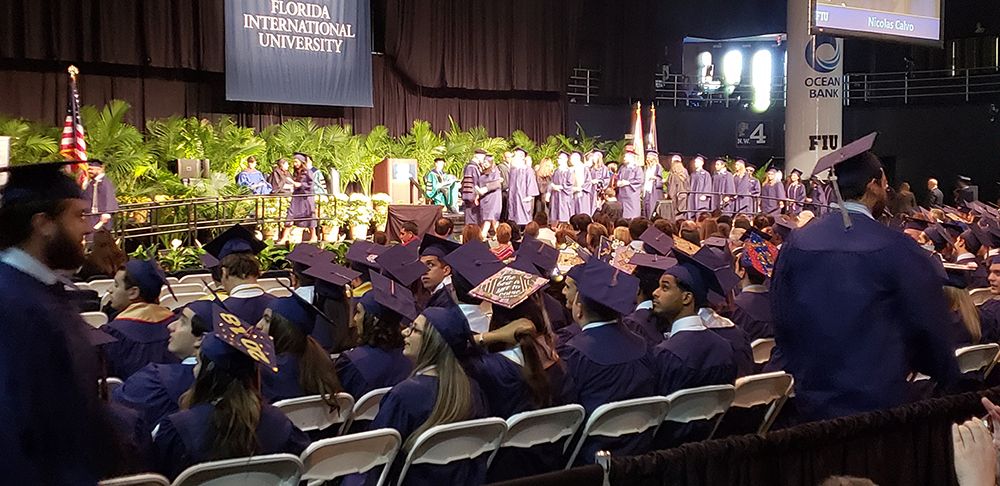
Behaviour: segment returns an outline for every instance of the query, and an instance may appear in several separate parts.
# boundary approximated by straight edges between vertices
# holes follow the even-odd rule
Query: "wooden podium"
[[[387,193],[391,199],[391,204],[418,204],[420,200],[420,194],[417,188],[421,186],[418,177],[418,165],[416,159],[404,159],[386,158],[374,167],[372,193]],[[415,188],[412,183],[416,184]]]

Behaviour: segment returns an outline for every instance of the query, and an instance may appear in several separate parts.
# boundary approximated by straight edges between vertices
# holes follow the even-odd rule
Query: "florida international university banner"
[[[227,100],[342,106],[372,107],[372,72],[369,0],[318,0],[296,1],[270,0],[226,0],[226,96]]]

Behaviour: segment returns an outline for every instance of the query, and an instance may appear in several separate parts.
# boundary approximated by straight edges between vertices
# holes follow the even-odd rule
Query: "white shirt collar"
[[[641,240],[633,240],[630,244],[631,247],[637,251],[641,251],[643,247],[643,241]]]
[[[582,326],[582,330],[585,331],[589,329],[592,329],[615,323],[617,321],[600,321],[598,322],[593,322]]]
[[[653,305],[653,304],[652,300],[645,300],[637,305],[636,307],[636,311],[646,309],[652,309]]]
[[[762,294],[768,292],[768,288],[764,285],[755,284],[753,285],[749,285],[743,288],[742,292]]]
[[[508,350],[501,351],[499,354],[520,366],[523,366],[524,360],[522,351],[519,345],[513,348]]]
[[[196,365],[197,363],[197,357],[193,356],[191,356],[182,360],[180,364],[185,365]]]
[[[961,254],[960,254],[954,259],[957,261],[965,259],[968,260],[973,260],[977,257],[971,253],[966,252]]]
[[[264,294],[265,292],[258,284],[255,283],[251,284],[243,284],[235,286],[228,294],[231,298],[249,298],[258,297]]]
[[[995,248],[997,249],[990,249],[987,253],[987,255],[991,257],[994,256],[1000,255],[1000,248]]]
[[[452,284],[452,279],[450,275],[444,277],[440,283],[435,287],[434,292],[438,292],[437,291],[442,289],[446,286]]]
[[[849,212],[860,213],[864,215],[873,220],[875,219],[872,214],[870,209],[863,204],[855,201],[845,201],[843,208]],[[830,204],[835,208],[840,207],[835,203]]]
[[[294,293],[300,297],[308,302],[313,302],[314,294],[314,286],[303,286],[294,290]]]
[[[20,248],[12,247],[0,254],[0,261],[32,277],[46,285],[53,285],[59,281],[58,275],[48,267]]]
[[[730,320],[720,315],[710,308],[706,307],[698,309],[698,314],[706,328],[724,328],[733,327],[736,325]]]
[[[672,336],[681,331],[703,331],[707,329],[704,323],[700,317],[696,315],[697,316],[688,316],[675,320],[672,324],[670,334]]]

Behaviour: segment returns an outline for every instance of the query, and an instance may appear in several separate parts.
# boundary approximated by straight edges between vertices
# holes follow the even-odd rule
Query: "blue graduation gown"
[[[648,346],[653,347],[660,343],[664,340],[663,333],[656,326],[658,320],[651,309],[638,309],[622,319],[623,323],[628,329],[646,340]]]
[[[236,181],[237,184],[250,190],[251,193],[257,195],[267,195],[272,193],[272,186],[261,172],[255,169],[245,169],[237,174]]]
[[[367,345],[363,345],[340,354],[335,362],[337,373],[342,385],[346,391],[358,400],[365,394],[375,389],[393,386],[407,378],[412,371],[413,363],[402,354],[402,348],[397,348],[388,350]]]
[[[752,201],[751,194],[752,184],[751,179],[755,180],[751,174],[748,172],[742,176],[734,175],[734,191],[736,195],[733,208],[734,214],[752,214]]]
[[[540,194],[534,169],[530,167],[522,167],[520,168],[512,168],[509,173],[509,184],[508,203],[510,219],[516,224],[521,225],[525,225],[531,222],[534,199]],[[531,198],[529,201],[525,202],[525,198]]]
[[[193,364],[174,363],[170,364],[151,363],[130,376],[124,383],[112,392],[111,397],[113,402],[122,404],[139,412],[142,417],[142,421],[148,428],[147,433],[163,418],[179,410],[179,400],[182,394],[188,390],[194,382]]]
[[[786,199],[786,194],[784,186],[779,181],[772,184],[766,183],[762,186],[760,193],[762,197],[760,204],[760,212],[773,216],[780,214],[781,210],[780,205],[781,201],[776,199]]]
[[[654,369],[645,340],[617,323],[613,323],[583,330],[559,347],[558,353],[565,362],[578,392],[578,401],[590,415],[599,406],[609,402],[655,395]],[[607,449],[619,455],[627,455],[644,451],[651,439],[651,433],[615,439],[597,438],[588,440],[581,450],[578,461],[582,463],[592,463],[594,455],[598,450]]]
[[[102,346],[107,358],[108,375],[124,379],[151,363],[177,363],[178,359],[167,349],[169,338],[168,324],[175,319],[174,314],[166,308],[155,304],[134,304],[127,308],[112,321],[100,329],[118,340]]]
[[[87,326],[73,307],[60,285],[49,287],[33,277],[4,263],[0,263],[0,307],[4,316],[0,321],[3,337],[0,341],[0,381],[3,385],[0,395],[0,416],[5,421],[0,431],[0,476],[6,484],[32,485],[53,484],[94,484],[104,475],[99,466],[102,456],[111,450],[112,436],[111,422],[104,407],[99,402],[95,385],[100,374],[95,351],[86,338]]]
[[[558,169],[553,174],[549,186],[551,210],[549,214],[549,218],[550,222],[568,222],[575,210],[572,192],[572,175],[570,169]],[[557,190],[553,185],[558,185],[562,188]]]
[[[981,343],[995,343],[1000,342],[1000,300],[994,299],[984,303],[978,308],[981,324]]]
[[[621,202],[623,210],[623,217],[626,219],[632,219],[641,216],[641,193],[643,188],[644,174],[644,169],[633,164],[621,166],[617,175],[618,182],[628,181],[629,185],[623,186],[617,188],[617,199]]]
[[[499,168],[495,167],[489,173],[485,172],[480,174],[477,185],[488,188],[488,192],[480,196],[479,203],[479,216],[482,222],[489,221],[499,221],[503,203],[503,196],[501,188],[502,178]]]
[[[735,383],[737,375],[735,354],[729,342],[717,334],[710,331],[678,331],[654,347],[651,354],[656,371],[656,394],[665,396],[679,390],[704,386]]]
[[[189,409],[169,415],[160,422],[153,440],[156,471],[170,478],[174,478],[181,472],[192,465],[221,458],[213,457],[214,451],[210,450],[215,433],[212,418],[214,410],[213,404],[201,403]],[[298,455],[310,444],[310,439],[306,434],[294,426],[284,413],[269,405],[264,404],[261,410],[260,419],[256,431],[258,447],[254,455],[261,455],[283,453]]]
[[[657,208],[659,201],[663,199],[663,182],[662,171],[658,163],[653,172],[652,176],[647,178],[651,180],[651,187],[649,192],[644,195],[644,199],[643,216],[647,218],[651,218]]]
[[[752,343],[755,339],[773,338],[774,335],[770,296],[768,292],[760,293],[743,291],[733,300],[732,321],[747,334]]]
[[[264,312],[268,306],[275,298],[272,294],[265,293],[259,296],[243,298],[229,296],[223,303],[225,309],[251,325],[256,325],[262,317]]]
[[[746,376],[754,373],[755,365],[753,358],[751,342],[749,335],[740,328],[734,325],[727,327],[718,327],[709,329],[722,337],[730,343],[734,353],[734,361],[736,365],[738,376]]]
[[[906,377],[913,370],[930,376],[947,389],[958,379],[958,370],[945,323],[948,319],[946,300],[932,260],[912,239],[873,220],[864,214],[851,212],[852,228],[846,231],[839,211],[828,214],[793,232],[783,244],[771,285],[776,341],[781,350],[785,370],[795,377],[798,410],[805,420],[825,419],[897,406],[905,401]]]
[[[688,200],[688,205],[693,215],[703,212],[710,212],[713,208],[713,198],[710,192],[712,192],[712,179],[710,173],[703,169],[694,171],[690,175],[690,194]]]
[[[457,305],[450,295],[450,292],[447,287],[443,287],[443,288],[436,290],[431,296],[425,308],[434,307],[449,307]]]
[[[317,224],[315,217],[315,197],[313,189],[313,178],[309,171],[303,171],[296,176],[296,181],[301,185],[293,189],[293,196],[287,214],[288,220],[295,220],[293,224],[298,227],[307,228],[314,228]]]
[[[715,173],[712,178],[712,192],[719,194],[713,196],[713,208],[717,208],[722,210],[728,214],[732,214],[736,204],[734,199],[736,192],[734,175],[727,170]],[[723,200],[727,195],[731,200],[724,206]]]
[[[800,182],[796,183],[789,183],[786,189],[786,197],[794,201],[788,204],[788,214],[798,215],[802,211],[804,202],[806,197],[806,193],[805,186]]]
[[[404,444],[413,432],[428,419],[437,399],[438,381],[437,376],[417,375],[405,380],[394,386],[381,402],[379,411],[372,423],[371,429],[390,428],[398,430]],[[487,454],[473,460],[466,460],[443,465],[433,465],[423,464],[409,467],[402,486],[435,486],[443,484],[470,485],[485,484]],[[474,380],[470,380],[472,387],[472,409],[469,419],[481,418],[489,416],[489,411],[482,393]],[[399,453],[392,465],[387,484],[395,484],[405,458],[405,453]],[[375,485],[381,473],[381,468],[376,468],[361,476],[367,485]],[[344,484],[360,484],[358,476],[345,478]]]
[[[300,372],[299,363],[299,358],[291,353],[282,353],[277,356],[278,373],[273,372],[270,368],[260,366],[261,395],[270,403],[291,398],[296,398],[308,395],[301,387],[299,383]]]
[[[100,219],[101,214],[109,214],[118,211],[119,207],[116,194],[116,189],[114,184],[106,175],[98,181],[92,179],[87,181],[87,186],[83,191],[83,197],[89,204],[87,212],[91,214],[88,218],[89,227],[93,227]],[[106,224],[101,228],[109,231],[113,229],[113,219]]]
[[[463,203],[463,209],[465,217],[465,224],[481,224],[482,220],[480,216],[478,201],[479,197],[475,189],[480,177],[480,171],[479,166],[474,162],[469,162],[465,167],[463,171],[460,192]]]

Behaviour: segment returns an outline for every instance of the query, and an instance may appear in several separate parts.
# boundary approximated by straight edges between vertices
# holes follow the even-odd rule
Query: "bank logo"
[[[827,74],[833,72],[839,65],[841,61],[841,50],[839,49],[837,39],[828,35],[815,35],[806,46],[805,53],[805,59],[807,64],[817,72],[823,74]]]

